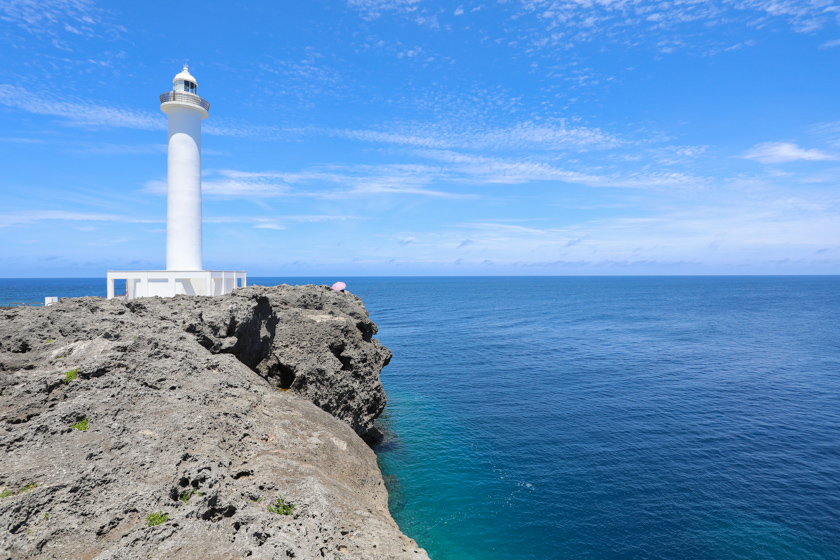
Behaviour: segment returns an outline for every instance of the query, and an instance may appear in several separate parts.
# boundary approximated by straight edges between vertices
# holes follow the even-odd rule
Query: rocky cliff
[[[358,297],[316,286],[249,287],[220,298],[150,298],[128,301],[87,298],[64,300],[52,307],[0,310],[0,558],[114,559],[135,558],[229,559],[236,558],[427,558],[425,552],[400,532],[387,510],[387,494],[373,453],[361,438],[376,439],[373,423],[386,403],[378,372],[390,360],[390,352],[375,340],[376,328]]]

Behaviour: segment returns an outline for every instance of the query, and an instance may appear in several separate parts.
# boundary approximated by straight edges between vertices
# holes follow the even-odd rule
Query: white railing
[[[160,95],[160,101],[162,104],[168,102],[176,101],[189,103],[200,106],[209,112],[209,102],[197,95],[189,93],[172,91],[170,92],[166,92]]]

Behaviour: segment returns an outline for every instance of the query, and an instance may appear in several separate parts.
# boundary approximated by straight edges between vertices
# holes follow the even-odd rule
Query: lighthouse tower
[[[132,271],[107,271],[107,298],[124,297],[128,298],[156,296],[171,297],[179,294],[213,296],[230,293],[234,288],[246,286],[246,272],[203,270],[201,179],[201,122],[209,116],[209,103],[197,95],[197,80],[190,74],[186,63],[182,71],[173,78],[173,89],[160,95],[161,110],[168,116],[168,166],[166,260],[166,270]],[[125,280],[125,295],[115,293],[115,280]]]
[[[209,103],[197,95],[197,81],[189,72],[186,63],[182,71],[173,78],[173,91],[160,95],[161,110],[168,115],[168,174],[166,270],[202,270],[201,144],[201,121],[209,117]]]

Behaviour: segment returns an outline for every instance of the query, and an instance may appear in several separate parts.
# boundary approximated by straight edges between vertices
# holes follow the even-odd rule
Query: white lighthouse
[[[182,71],[173,78],[173,89],[160,95],[161,109],[168,117],[167,211],[166,250],[166,271],[107,271],[107,298],[121,297],[115,293],[114,281],[126,279],[125,298],[152,296],[170,297],[178,294],[197,295],[222,295],[230,292],[236,287],[246,285],[246,273],[242,271],[221,271],[203,270],[201,179],[201,122],[209,116],[209,102],[197,95],[197,80],[190,74],[186,63]]]
[[[201,148],[201,121],[209,117],[209,103],[197,95],[197,83],[185,64],[183,70],[173,78],[173,90],[160,96],[162,111],[168,115],[168,176],[166,270],[202,270]]]

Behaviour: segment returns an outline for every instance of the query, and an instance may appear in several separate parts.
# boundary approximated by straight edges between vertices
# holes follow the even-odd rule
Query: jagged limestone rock
[[[427,558],[425,552],[400,532],[387,510],[387,494],[373,452],[358,435],[368,435],[385,402],[378,371],[390,360],[390,352],[371,337],[377,332],[358,297],[316,286],[249,287],[220,298],[182,297],[125,301],[88,298],[65,300],[52,307],[0,310],[0,493],[0,558],[104,559],[167,558],[201,559],[256,558]],[[295,505],[291,516],[268,511],[279,497]],[[167,521],[150,527],[146,517],[160,511]],[[77,428],[87,418],[87,430]]]

